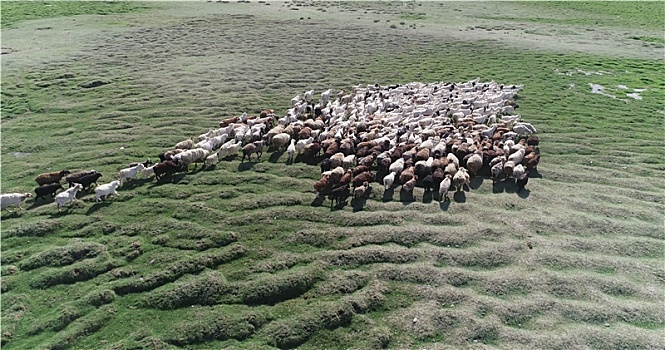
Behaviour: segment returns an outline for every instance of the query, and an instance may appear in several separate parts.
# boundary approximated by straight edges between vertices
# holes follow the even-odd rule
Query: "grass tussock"
[[[233,288],[226,280],[223,275],[215,271],[210,271],[185,282],[180,283],[163,289],[156,290],[146,295],[143,304],[148,307],[152,307],[160,309],[173,309],[195,305],[212,305],[220,303],[224,301],[234,301],[234,298],[227,295]]]
[[[191,257],[181,260],[171,265],[164,270],[159,272],[153,273],[144,277],[136,277],[118,281],[113,284],[113,291],[119,295],[124,295],[132,293],[138,293],[154,289],[165,284],[176,280],[186,274],[198,273],[206,268],[214,268],[220,265],[242,257],[245,253],[245,248],[241,245],[238,244],[213,252],[200,253]]]
[[[271,322],[263,331],[271,336],[269,344],[283,349],[296,347],[307,341],[318,331],[322,329],[330,330],[349,325],[356,313],[365,313],[380,306],[385,301],[385,294],[388,290],[387,286],[381,282],[375,281],[364,288],[355,293],[345,297],[340,301],[322,302],[311,305],[310,311],[296,316],[288,320]]]
[[[24,294],[14,294],[12,295],[3,295],[2,302],[2,310],[3,308],[2,316],[0,320],[2,323],[2,329],[0,333],[0,345],[4,346],[13,339],[16,326],[23,318],[28,310],[29,312],[28,305],[29,305],[28,296]]]
[[[413,249],[381,246],[366,246],[348,250],[340,251],[328,251],[323,254],[323,260],[334,266],[339,266],[350,267],[359,266],[377,263],[390,263],[401,264],[415,261],[420,258],[423,254]]]
[[[112,320],[116,311],[111,305],[107,305],[92,312],[83,317],[79,318],[70,324],[70,325],[43,344],[42,348],[53,350],[63,350],[71,347],[83,337],[99,330]]]
[[[243,283],[238,288],[239,296],[243,303],[250,305],[268,304],[271,305],[290,299],[298,297],[312,288],[316,282],[320,281],[323,277],[324,273],[322,269],[316,266],[312,267],[307,267],[295,268],[291,270],[277,273],[260,275],[255,279]]]
[[[167,342],[180,346],[185,346],[191,344],[195,344],[213,340],[226,340],[230,339],[241,340],[245,339],[255,334],[257,330],[270,320],[267,314],[258,310],[231,316],[219,308],[205,308],[189,320],[176,325],[169,333],[171,334],[167,337]]]
[[[178,235],[174,236],[170,234],[161,235],[153,238],[152,243],[166,247],[187,250],[203,251],[214,248],[223,247],[237,241],[238,235],[234,232],[204,232],[206,233],[195,235]],[[187,238],[180,238],[183,236],[191,236]]]
[[[3,229],[2,236],[3,239],[11,237],[38,237],[45,236],[52,233],[56,230],[61,227],[60,221],[54,220],[44,220],[39,222],[21,225],[8,229]]]
[[[22,270],[30,270],[46,266],[55,267],[69,265],[77,261],[97,256],[107,248],[104,245],[93,242],[75,242],[75,243],[60,247],[45,250],[39,253],[29,257],[19,262],[18,267]]]
[[[30,280],[29,285],[33,288],[43,289],[57,285],[66,284],[72,284],[77,282],[86,281],[96,277],[121,265],[120,263],[107,257],[99,257],[94,259],[88,260],[73,264],[63,268],[52,268],[38,274]]]

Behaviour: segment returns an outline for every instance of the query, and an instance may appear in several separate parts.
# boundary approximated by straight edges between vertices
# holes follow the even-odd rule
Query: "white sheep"
[[[313,143],[314,138],[310,136],[309,138],[301,140],[298,140],[296,144],[296,147],[298,154],[302,154],[306,146],[312,143]]]
[[[57,206],[58,212],[60,209],[65,203],[76,201],[76,196],[78,191],[83,189],[82,185],[76,182],[73,186],[62,192],[56,195],[55,200]],[[138,164],[141,165],[143,164]]]
[[[126,180],[132,179],[136,179],[139,173],[145,169],[145,166],[141,163],[139,163],[139,164],[133,167],[121,169],[119,173],[118,178],[119,179],[121,184]],[[189,152],[187,151],[175,155],[173,158],[175,159],[178,156],[184,153]]]
[[[309,103],[311,101],[314,91],[315,90],[308,90],[310,91],[306,91],[304,94],[305,101],[307,101]]]
[[[395,172],[391,172],[391,173],[387,175],[383,178],[383,182],[385,190],[387,190],[393,186],[397,173]]]
[[[439,196],[439,201],[443,201],[444,199],[448,199],[448,192],[452,183],[452,175],[448,174],[446,174],[444,179],[443,179],[439,185],[439,190],[438,188]]]
[[[113,195],[117,196],[118,194],[116,191],[119,186],[120,186],[120,182],[121,181],[117,180],[112,181],[112,182],[98,186],[95,189],[95,200],[96,202],[100,202],[103,196],[105,200],[107,199],[109,195]]]
[[[205,168],[209,168],[209,167],[218,163],[219,158],[219,154],[216,152],[206,157],[205,162],[204,164]]]
[[[272,144],[272,145],[276,150],[280,150],[288,144],[291,138],[291,136],[287,133],[282,132],[273,136],[271,140]]]
[[[292,139],[289,146],[288,145],[287,152],[288,156],[287,163],[293,163],[295,154],[297,150],[296,151],[295,139]]]
[[[191,149],[193,146],[193,141],[190,139],[189,139],[177,143],[174,148],[177,149],[184,149],[182,150]]]
[[[0,210],[6,210],[10,206],[16,206],[20,210],[24,209],[21,207],[22,204],[27,198],[32,197],[32,193],[9,193],[0,195]]]
[[[158,164],[154,164],[156,165],[153,165],[144,169],[141,173],[141,178],[146,178],[144,179],[150,178],[153,174],[154,176],[154,167]]]

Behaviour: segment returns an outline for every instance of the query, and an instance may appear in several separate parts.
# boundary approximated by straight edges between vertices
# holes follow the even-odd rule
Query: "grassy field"
[[[505,2],[209,2],[84,3],[2,2],[2,99],[1,192],[33,192],[35,176],[46,171],[96,169],[108,183],[127,163],[153,157],[182,140],[214,129],[221,118],[273,108],[282,116],[293,96],[306,90],[347,89],[356,84],[481,80],[523,85],[518,112],[539,130],[542,160],[526,191],[518,195],[513,186],[493,186],[488,179],[475,178],[469,191],[456,194],[449,204],[432,201],[416,188],[416,202],[402,202],[377,184],[364,206],[350,204],[337,211],[317,198],[312,185],[319,176],[319,167],[301,162],[286,166],[286,154],[266,152],[260,162],[222,161],[212,170],[192,170],[162,184],[151,178],[122,186],[119,197],[97,204],[90,193],[81,193],[79,201],[59,214],[53,202],[28,200],[20,214],[1,213],[1,341],[5,349],[216,349],[220,348],[391,349],[501,348],[508,349],[662,349],[665,332],[664,199],[663,120],[665,116],[665,66],[662,46],[664,7],[660,2],[529,3]],[[591,83],[604,86],[605,95],[592,93]]]

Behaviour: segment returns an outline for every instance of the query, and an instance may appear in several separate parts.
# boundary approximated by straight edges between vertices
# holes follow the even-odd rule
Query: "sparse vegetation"
[[[376,183],[361,212],[349,204],[331,211],[328,200],[317,200],[312,185],[319,177],[320,168],[300,161],[286,166],[286,153],[265,152],[261,162],[221,159],[214,169],[183,172],[164,182],[141,178],[118,189],[119,197],[95,204],[89,190],[69,209],[58,214],[52,201],[27,201],[19,214],[2,213],[1,297],[3,349],[195,349],[228,348],[264,349],[405,348],[477,347],[559,349],[576,348],[656,349],[662,347],[665,270],[662,261],[665,246],[662,143],[656,131],[662,128],[665,64],[662,59],[662,4],[655,2],[347,2],[335,3],[230,1],[147,3],[129,2],[28,2],[2,3],[2,192],[33,192],[35,175],[48,171],[96,169],[107,183],[128,163],[153,158],[177,142],[215,127],[222,118],[273,108],[281,117],[293,96],[309,89],[338,91],[359,84],[484,80],[526,85],[517,100],[520,113],[538,128],[543,160],[521,196],[510,183],[494,186],[485,178],[472,178],[471,190],[440,204],[415,189],[416,202],[402,203]],[[603,85],[614,97],[591,93],[590,83]],[[641,101],[625,95],[639,91]]]

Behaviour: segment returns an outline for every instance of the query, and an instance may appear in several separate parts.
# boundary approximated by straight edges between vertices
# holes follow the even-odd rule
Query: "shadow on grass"
[[[425,204],[431,203],[434,199],[434,192],[432,191],[428,191],[423,194],[423,203],[427,203]]]
[[[326,199],[326,197],[327,196],[318,194],[310,204],[310,206],[314,207],[318,207],[322,206]]]
[[[532,169],[530,170],[529,171],[529,177],[532,178],[541,178],[543,177],[542,174],[539,173],[537,169]]]
[[[521,191],[519,191],[517,192],[519,197],[523,199],[524,199],[528,198],[530,194],[530,190],[525,188]]]
[[[110,197],[109,200],[102,202],[97,202],[90,207],[86,212],[86,215],[88,215],[92,214],[98,210],[106,207],[112,204],[112,201]]]
[[[466,202],[466,193],[463,191],[456,191],[453,196],[453,200],[454,199],[456,203],[462,203]]]
[[[48,197],[44,198],[40,198],[40,200],[37,200],[33,201],[32,205],[26,208],[27,210],[31,210],[45,205],[50,204],[55,202],[54,198]]]
[[[152,178],[147,178],[143,179],[137,179],[133,180],[123,183],[123,185],[119,188],[126,189],[133,189],[142,186],[148,182],[152,182]],[[94,194],[94,190],[89,193]]]
[[[415,194],[414,196],[413,192],[410,193],[403,189],[400,189],[400,202],[404,205],[408,205],[416,201]]]
[[[505,185],[503,181],[498,181],[494,184],[493,185],[493,190],[492,192],[496,194],[497,193],[503,193],[505,190]]]
[[[367,201],[367,199],[366,197],[363,197],[359,198],[355,198],[351,200],[351,204],[354,213],[356,212],[363,211]]]
[[[481,176],[477,176],[470,179],[470,188],[475,190],[479,188],[483,183],[484,182],[484,178]]]
[[[447,211],[449,208],[450,204],[450,200],[448,199],[444,201],[441,201],[439,204],[440,209],[443,211]]]
[[[254,165],[258,163],[259,162],[248,161],[250,162],[241,163],[238,165],[237,170],[241,172],[244,171],[251,170],[254,166]]]
[[[395,189],[392,187],[391,187],[383,192],[382,201],[385,202],[383,203],[392,201],[394,195]]]
[[[3,210],[6,212],[0,218],[0,220],[5,220],[19,218],[23,215],[21,215],[21,211],[22,210],[18,209],[14,211],[9,211]]]
[[[514,179],[512,178],[511,178],[503,181],[503,183],[504,189],[506,193],[513,193],[517,192],[517,186]]]
[[[269,162],[273,163],[277,163],[277,162],[279,159],[284,153],[284,151],[276,151],[272,153],[268,159]]]

